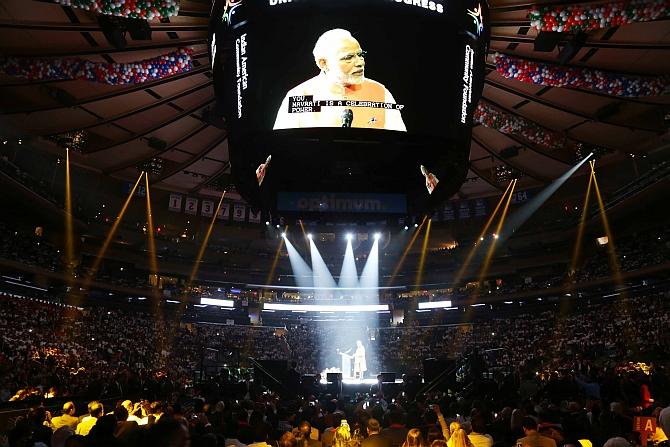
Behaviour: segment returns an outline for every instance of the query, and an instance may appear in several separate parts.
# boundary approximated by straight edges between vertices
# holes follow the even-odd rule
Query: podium
[[[352,369],[351,362],[352,357],[348,354],[342,352],[338,352],[341,357],[341,366],[342,378],[351,378],[352,376],[351,367]]]

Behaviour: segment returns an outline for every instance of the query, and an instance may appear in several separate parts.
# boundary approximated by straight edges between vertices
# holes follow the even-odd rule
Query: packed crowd
[[[33,407],[26,415],[17,419],[5,438],[9,447],[147,446],[168,447],[248,447],[494,447],[520,446],[525,447],[628,447],[640,444],[640,434],[634,431],[633,417],[642,415],[654,417],[658,423],[657,430],[643,434],[654,445],[667,444],[666,432],[670,433],[667,378],[661,370],[649,377],[642,373],[618,374],[612,371],[580,370],[576,374],[550,378],[542,382],[536,379],[522,379],[514,373],[494,384],[499,391],[492,397],[480,395],[456,396],[438,391],[427,395],[378,388],[370,393],[342,396],[323,393],[316,395],[282,391],[281,395],[259,386],[239,387],[218,376],[187,394],[174,392],[164,400],[136,400],[90,401],[84,410],[70,400],[52,413],[42,406]],[[535,384],[532,394],[523,394],[528,382]],[[594,395],[593,384],[604,390]]]
[[[583,362],[600,363],[634,360],[665,362],[670,358],[670,303],[665,293],[642,297],[614,300],[609,303],[587,304],[563,313],[551,304],[543,312],[518,314],[514,317],[492,318],[459,325],[407,325],[400,327],[368,329],[342,323],[328,325],[315,322],[293,325],[283,328],[220,325],[197,323],[177,323],[175,315],[154,315],[95,306],[82,309],[5,296],[0,298],[0,369],[4,377],[0,390],[0,400],[21,400],[33,395],[77,395],[114,396],[151,387],[178,389],[193,383],[193,372],[200,367],[205,350],[217,352],[219,363],[245,362],[250,357],[259,360],[288,360],[297,362],[299,372],[313,374],[340,364],[339,352],[350,350],[356,339],[364,340],[368,348],[368,371],[387,370],[405,372],[421,372],[423,358],[456,358],[469,351],[489,352],[487,362],[491,370],[506,372],[516,368],[533,371],[571,369]]]

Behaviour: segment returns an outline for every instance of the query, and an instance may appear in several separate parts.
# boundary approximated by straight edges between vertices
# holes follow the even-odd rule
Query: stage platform
[[[342,385],[365,385],[369,386],[377,384],[377,378],[360,379],[348,378],[342,378]],[[319,382],[323,385],[328,385],[328,381],[322,378]],[[396,378],[395,383],[398,384],[402,384],[404,380]],[[389,383],[388,381],[383,383]]]

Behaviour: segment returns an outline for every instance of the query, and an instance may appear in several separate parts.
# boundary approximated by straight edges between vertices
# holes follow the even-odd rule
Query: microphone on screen
[[[345,109],[342,114],[342,127],[350,128],[352,124],[353,118],[353,111],[350,109]]]

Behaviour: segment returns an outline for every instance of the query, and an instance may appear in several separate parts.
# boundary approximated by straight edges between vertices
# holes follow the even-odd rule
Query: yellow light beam
[[[395,279],[396,276],[403,264],[407,255],[413,246],[421,230],[427,219],[425,215],[421,223],[414,233],[410,241],[405,248],[391,276],[386,286],[390,287]]]
[[[615,244],[607,216],[595,173],[593,170],[593,182],[602,222],[606,235],[608,239],[607,248],[610,260],[610,265],[615,281],[618,285],[622,285],[623,283],[621,272],[616,252]]]
[[[156,280],[156,284],[151,287],[152,293],[153,304],[158,311],[160,307],[160,301],[159,303],[160,296],[158,292],[160,284],[158,272],[158,268],[156,250],[151,202],[150,186],[149,184],[148,175],[145,176],[146,194],[146,209],[148,233],[148,246],[150,270],[151,274],[155,276]]]
[[[273,279],[276,268],[281,252],[284,242],[284,238],[280,237],[280,241],[275,253],[271,267],[265,283],[270,284]],[[285,226],[284,231],[286,233],[288,226]]]
[[[571,274],[576,269],[579,258],[584,233],[585,225],[590,199],[594,176],[593,169],[590,174],[582,211],[576,239],[569,271]]]
[[[181,297],[180,304],[175,314],[175,320],[177,323],[180,321],[186,307],[191,287],[197,276],[202,259],[203,258],[217,218],[221,208],[226,191],[224,190],[221,196],[215,211],[210,222],[204,238],[201,243],[200,247],[193,266],[191,270],[187,284]]]
[[[416,279],[415,284],[415,290],[419,290],[421,285],[426,256],[432,221],[433,218],[429,219],[427,224],[423,242],[422,247]]]
[[[485,257],[479,276],[478,281],[482,281],[488,273],[489,266],[494,254],[497,242],[497,236],[499,237],[502,227],[506,219],[509,208],[510,203],[517,182],[516,178],[513,182],[511,189],[497,225],[495,235]]]
[[[146,173],[142,172],[134,185],[113,224],[103,244],[99,250],[94,261],[93,265],[90,270],[86,284],[87,285],[94,279],[98,269],[114,237],[138,186],[144,174]]]
[[[70,156],[69,147],[66,150],[66,178],[65,185],[66,189],[65,194],[65,237],[66,241],[65,246],[65,260],[66,264],[65,269],[68,283],[71,286],[73,282],[74,256],[74,244],[73,225],[72,212],[71,189]]]
[[[501,197],[495,209],[477,238],[474,246],[470,250],[459,270],[455,276],[452,285],[457,286],[471,262],[479,246],[482,239],[486,234],[497,214],[511,187],[515,180],[511,180],[508,185],[504,193]]]
[[[588,184],[585,194],[581,216],[576,238],[573,250],[573,254],[564,286],[565,293],[569,296],[569,293],[573,288],[571,277],[575,271],[579,260],[585,227],[586,219],[588,212],[593,181],[593,161],[589,161],[591,168]],[[564,322],[570,308],[570,301],[564,298],[560,302],[559,310],[556,314],[556,318],[554,322],[555,329]],[[560,330],[556,329],[553,331],[555,343],[559,335]]]
[[[201,244],[194,264],[189,277],[189,287],[195,279],[197,275],[199,269],[200,263],[203,257],[205,252],[218,215],[219,214],[226,191],[224,190],[221,196],[219,201],[215,212],[213,215],[204,238]]]

